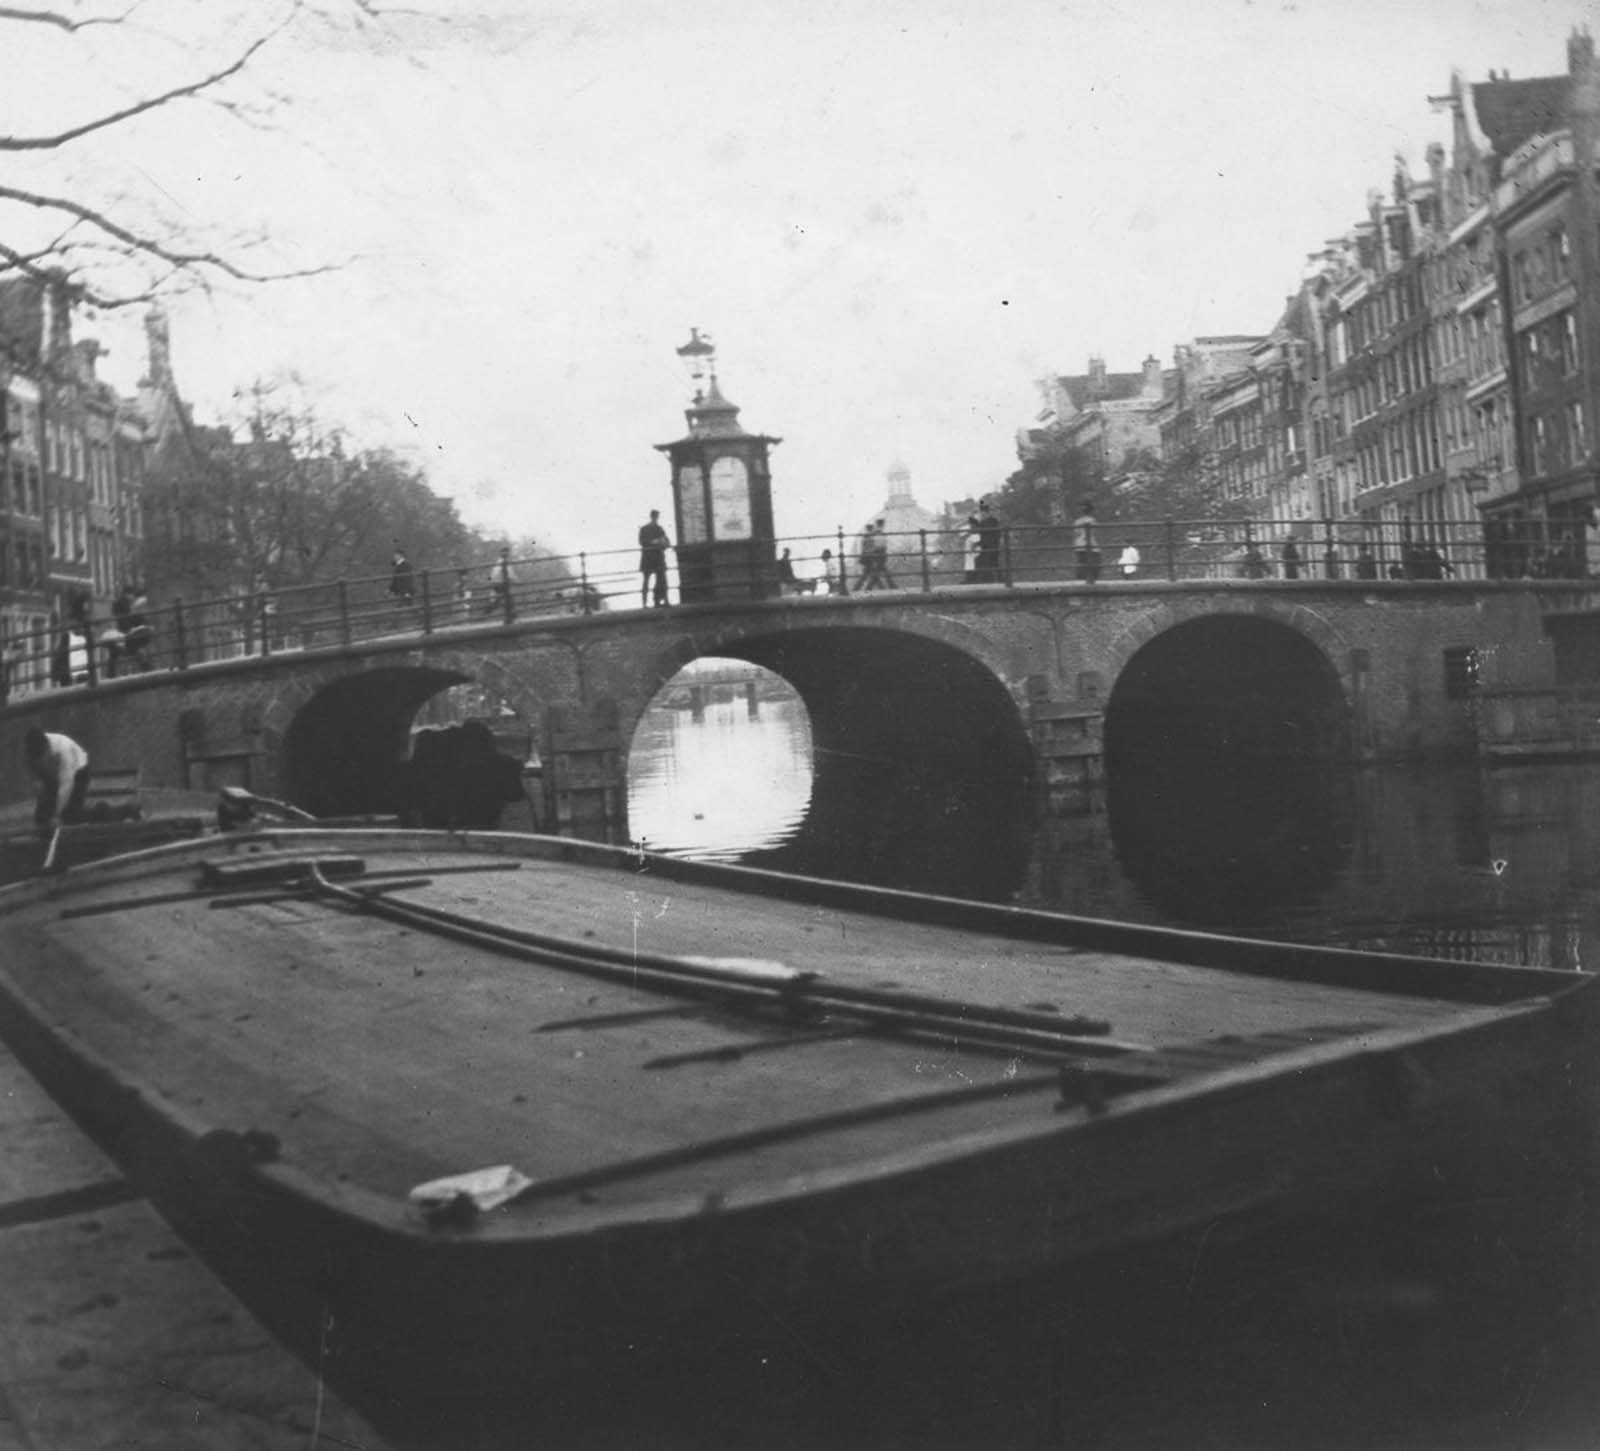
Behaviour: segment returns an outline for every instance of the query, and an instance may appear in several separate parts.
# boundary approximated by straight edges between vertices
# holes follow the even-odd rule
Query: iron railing
[[[1488,540],[1477,524],[1438,524],[1424,530],[1346,521],[1213,521],[1163,519],[1096,523],[1087,554],[1076,526],[1008,526],[982,540],[974,530],[921,530],[882,535],[881,569],[845,531],[752,542],[742,554],[718,559],[716,598],[846,595],[883,590],[924,594],[955,587],[1172,582],[1406,581],[1588,578],[1587,559],[1571,542],[1501,534]],[[0,700],[151,671],[180,671],[215,661],[512,625],[532,618],[646,607],[636,548],[414,572],[408,594],[396,592],[388,574],[194,600],[177,599],[138,616],[44,623],[0,640]],[[778,559],[786,552],[793,579],[785,578]]]

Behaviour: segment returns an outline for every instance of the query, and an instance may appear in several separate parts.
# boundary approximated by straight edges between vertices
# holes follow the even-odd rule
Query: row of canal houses
[[[1108,373],[1097,358],[1086,374],[1047,380],[1045,423],[1018,436],[1024,460],[1044,449],[1075,449],[1135,513],[1144,471],[1157,468],[1172,482],[1162,501],[1169,511],[1252,520],[1255,537],[1269,546],[1295,534],[1304,556],[1320,560],[1329,541],[1347,558],[1362,541],[1395,566],[1406,542],[1435,545],[1467,577],[1600,573],[1594,510],[1600,478],[1600,207],[1596,204],[1600,77],[1590,34],[1572,33],[1566,75],[1469,83],[1457,72],[1446,95],[1429,99],[1452,118],[1451,146],[1431,145],[1421,177],[1399,162],[1388,194],[1372,193],[1362,221],[1309,256],[1297,289],[1269,332],[1196,338],[1177,348],[1171,369],[1149,357],[1138,373]]]
[[[178,404],[170,373],[166,318],[157,308],[145,319],[150,368],[135,397],[122,396],[96,373],[102,347],[93,339],[73,339],[73,291],[62,276],[23,276],[0,279],[0,680],[9,690],[45,683],[27,676],[47,668],[36,650],[13,661],[11,643],[63,630],[82,620],[108,621],[116,594],[140,585],[140,558],[145,532],[143,493],[153,442],[173,425]]]

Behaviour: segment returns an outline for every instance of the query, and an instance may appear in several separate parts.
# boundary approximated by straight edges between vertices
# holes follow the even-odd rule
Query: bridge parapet
[[[796,683],[813,715],[892,751],[891,729],[920,730],[910,698],[935,715],[983,701],[988,721],[1001,721],[1000,700],[1043,775],[1088,779],[1096,769],[1102,715],[1130,663],[1152,642],[1195,620],[1219,621],[1218,650],[1254,620],[1306,641],[1326,658],[1352,713],[1354,749],[1368,758],[1470,748],[1473,736],[1469,705],[1455,694],[1464,651],[1473,657],[1473,680],[1489,687],[1550,686],[1559,678],[1547,622],[1562,601],[1575,621],[1600,594],[1600,583],[1571,582],[1134,579],[1096,582],[1020,580],[838,595],[803,594],[652,609],[543,612],[431,621],[430,628],[396,629],[392,615],[372,617],[372,634],[269,642],[265,651],[202,662],[190,659],[85,686],[27,691],[0,711],[7,740],[35,720],[66,729],[106,763],[141,764],[151,786],[205,784],[232,772],[277,795],[294,778],[294,725],[336,689],[352,713],[367,703],[396,719],[363,739],[366,752],[401,750],[411,714],[429,694],[453,682],[480,681],[524,714],[547,759],[571,755],[577,792],[580,755],[613,761],[598,792],[617,795],[634,727],[655,693],[691,660],[720,655],[759,663]],[[0,791],[13,798],[26,792],[15,751],[0,760]],[[965,682],[944,708],[937,693],[944,679]],[[317,756],[319,771],[335,769],[332,747]],[[569,816],[575,823],[585,805],[574,795]]]

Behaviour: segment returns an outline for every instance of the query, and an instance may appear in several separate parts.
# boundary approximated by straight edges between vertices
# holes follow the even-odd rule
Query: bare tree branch
[[[53,135],[34,137],[0,136],[0,151],[14,152],[55,149],[69,142],[184,98],[191,97],[217,85],[241,71],[255,54],[279,32],[275,30],[257,38],[230,64],[199,80],[141,100],[129,106]]]
[[[77,187],[51,183],[51,192],[0,185],[0,209],[6,202],[44,218],[57,237],[46,244],[31,225],[10,236],[10,223],[24,221],[21,210],[0,221],[0,271],[56,280],[68,275],[76,297],[97,307],[112,308],[142,303],[177,285],[208,289],[222,278],[250,284],[319,275],[348,264],[349,258],[314,267],[280,271],[251,269],[248,249],[266,240],[230,237],[225,244],[129,211],[133,199],[107,194],[76,199]],[[268,88],[246,92],[228,84],[248,69],[253,76],[264,65],[259,53],[270,42],[303,23],[339,25],[367,33],[384,26],[390,11],[384,0],[279,0],[268,14],[241,3],[235,17],[248,26],[231,58],[224,52],[189,64],[208,73],[67,126],[53,134],[0,135],[0,154],[54,153],[76,142],[105,135],[148,114],[186,100],[199,99],[216,106],[243,127],[269,127],[275,114],[293,107],[293,97]],[[73,39],[55,44],[90,45],[80,33],[91,26],[129,31],[141,25],[135,14],[146,13],[148,0],[96,0],[100,14],[79,18],[67,0],[0,3],[0,33],[8,27],[65,33]],[[155,30],[167,40],[178,40],[170,25]],[[147,173],[144,178],[157,193],[165,190]]]
[[[89,17],[76,20],[54,11],[26,9],[0,5],[0,22],[5,20],[48,25],[73,33],[96,25],[115,25],[123,23],[139,6],[134,5],[120,15]]]
[[[41,210],[61,212],[93,227],[123,243],[134,252],[183,270],[209,269],[239,281],[252,282],[278,281],[323,274],[336,269],[332,264],[268,273],[254,273],[214,252],[178,250],[127,228],[100,211],[69,198],[31,192],[18,188],[0,185],[0,198]],[[106,307],[119,305],[107,299],[94,297],[96,305]]]

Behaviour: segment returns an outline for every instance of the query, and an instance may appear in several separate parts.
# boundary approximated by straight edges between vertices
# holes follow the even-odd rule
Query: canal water
[[[1201,1236],[1157,1254],[927,1317],[837,1355],[802,1356],[783,1381],[766,1360],[714,1394],[666,1394],[663,1419],[689,1425],[688,1444],[965,1451],[999,1448],[1196,1448],[1580,1451],[1600,1444],[1600,1181],[1591,1155],[1576,1155],[1571,1186],[1405,1218],[1377,1205],[1368,1217],[1340,1212],[1301,1241],[1257,1242],[1230,1258]],[[919,779],[895,761],[833,761],[818,753],[797,699],[714,699],[703,711],[651,710],[632,744],[629,791],[632,831],[655,850],[795,869],[1081,914],[1306,942],[1411,951],[1449,959],[1591,971],[1600,961],[1600,765],[1412,767],[1362,771],[1226,769],[1196,761],[1051,809],[994,783]],[[817,777],[849,782],[848,806],[819,827],[810,804]],[[740,1408],[744,1392],[769,1396],[770,1416]]]
[[[1472,764],[1351,769],[1253,765],[1234,773],[1212,761],[1191,762],[1052,807],[988,783],[915,779],[894,761],[817,761],[805,709],[794,696],[762,699],[754,709],[731,689],[696,716],[687,709],[652,708],[640,726],[630,755],[629,818],[634,839],[667,853],[762,864],[1077,914],[1313,943],[1407,951],[1451,959],[1584,970],[1600,966],[1600,762],[1480,768]],[[818,838],[807,821],[815,772],[848,772],[849,811]]]

